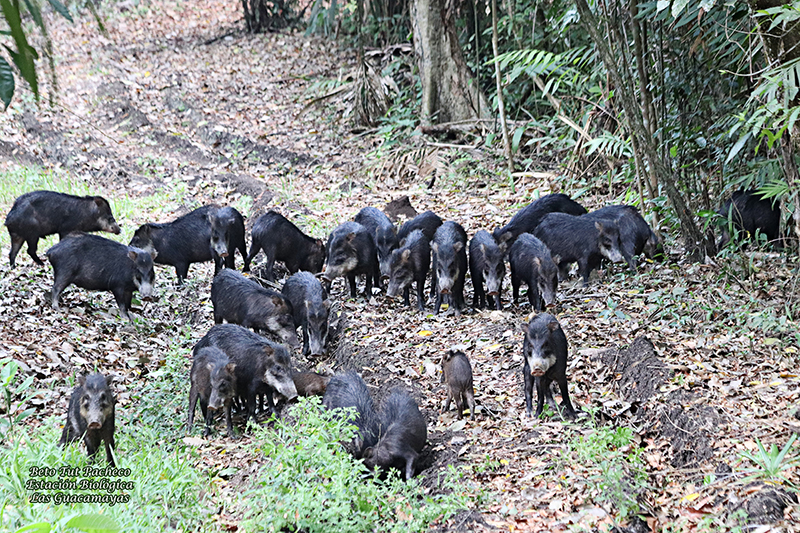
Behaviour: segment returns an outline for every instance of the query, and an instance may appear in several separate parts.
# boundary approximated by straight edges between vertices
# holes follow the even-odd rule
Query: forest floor
[[[797,259],[763,251],[739,252],[701,264],[685,263],[674,235],[667,235],[668,261],[642,264],[635,275],[617,266],[601,271],[586,289],[575,278],[560,285],[556,314],[569,341],[570,396],[580,412],[577,421],[563,422],[556,413],[539,420],[526,417],[522,388],[521,328],[532,309],[523,300],[500,311],[467,311],[461,316],[422,314],[377,294],[347,300],[343,279],[333,284],[335,334],[330,356],[318,362],[296,355],[297,366],[325,372],[356,369],[376,392],[398,384],[412,391],[428,421],[429,437],[418,474],[426,490],[438,491],[438,474],[451,465],[486,493],[481,507],[433,525],[437,531],[485,530],[528,531],[605,530],[617,524],[629,531],[727,530],[739,524],[799,532],[797,445],[772,473],[745,454],[769,460],[769,446],[783,447],[800,428],[797,411],[800,394],[798,323],[786,314],[798,310]],[[390,201],[406,195],[418,213],[429,209],[463,225],[469,235],[504,224],[520,207],[551,190],[547,182],[525,181],[512,190],[505,182],[465,168],[462,155],[442,151],[452,172],[429,168],[398,174],[381,171],[381,135],[354,135],[340,116],[341,106],[305,109],[305,102],[322,90],[314,84],[348,74],[355,55],[327,40],[293,32],[246,35],[238,2],[120,2],[107,17],[108,37],[102,37],[90,17],[50,22],[59,79],[59,104],[53,109],[20,96],[0,120],[0,172],[23,177],[17,168],[37,165],[112,199],[126,242],[140,223],[169,220],[207,202],[236,206],[249,224],[269,209],[278,209],[308,233],[321,238],[366,206],[383,207]],[[25,422],[32,432],[65,412],[70,390],[66,377],[95,369],[114,375],[120,411],[131,413],[144,386],[160,365],[178,327],[191,331],[182,344],[188,381],[189,349],[213,324],[209,294],[211,265],[192,265],[189,284],[176,288],[172,268],[157,268],[159,300],[141,305],[135,327],[117,318],[110,294],[68,289],[62,310],[53,312],[45,295],[52,283],[51,267],[37,268],[23,252],[15,269],[0,261],[0,358],[13,357],[36,382],[35,415]],[[441,412],[445,397],[438,364],[446,348],[462,344],[472,363],[479,411],[474,421]],[[218,434],[209,440],[189,439],[200,453],[199,469],[234,464],[241,473],[218,483],[230,498],[251,471],[250,457],[231,452],[239,445]],[[581,189],[578,200],[590,210],[616,200],[602,180]],[[163,416],[185,419],[185,397],[164,404]],[[223,522],[235,525],[237,514],[220,510]],[[5,216],[14,198],[2,197],[0,213]],[[9,241],[2,235],[2,258],[7,258]],[[40,255],[54,239],[40,245]]]

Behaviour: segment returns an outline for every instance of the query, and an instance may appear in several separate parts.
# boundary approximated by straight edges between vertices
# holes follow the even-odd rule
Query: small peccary
[[[293,372],[292,378],[296,387],[298,396],[308,397],[309,396],[323,396],[331,377],[312,372]]]
[[[457,416],[460,420],[463,416],[465,404],[469,406],[470,412],[470,418],[474,420],[475,410],[475,406],[473,384],[473,377],[470,363],[467,357],[462,351],[455,349],[451,349],[442,357],[442,367],[443,371],[442,382],[447,383],[449,391],[443,412],[449,411],[451,400],[455,401],[457,412]]]
[[[70,399],[66,421],[59,444],[63,446],[80,439],[83,435],[89,457],[93,460],[100,446],[100,442],[104,440],[107,461],[111,466],[116,467],[111,449],[115,447],[114,439],[115,423],[115,398],[105,377],[98,372],[87,377],[82,375],[78,377],[79,386],[74,389]]]

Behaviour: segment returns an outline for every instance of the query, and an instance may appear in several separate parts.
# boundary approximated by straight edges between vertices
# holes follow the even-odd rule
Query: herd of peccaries
[[[355,408],[349,420],[358,430],[346,448],[370,468],[398,468],[408,479],[416,473],[415,463],[428,438],[425,419],[408,391],[394,388],[377,407],[363,379],[354,371],[329,376],[293,370],[292,352],[301,347],[296,328],[302,328],[302,355],[313,359],[327,354],[329,294],[333,279],[347,277],[351,297],[357,298],[356,276],[365,275],[367,300],[377,289],[409,306],[411,289],[414,284],[417,310],[424,313],[426,302],[425,284],[430,271],[430,297],[437,315],[445,304],[449,314],[460,315],[464,306],[465,279],[468,269],[474,289],[472,307],[503,309],[502,286],[509,261],[513,303],[517,303],[521,284],[526,283],[528,301],[537,314],[522,326],[524,391],[527,414],[531,417],[534,385],[537,392],[536,417],[542,414],[545,400],[562,416],[576,418],[567,387],[567,339],[556,318],[542,311],[556,302],[558,282],[568,279],[573,262],[585,286],[602,261],[625,262],[635,271],[637,255],[658,259],[665,257],[661,241],[634,206],[612,205],[591,212],[564,194],[544,195],[517,212],[506,225],[491,232],[480,230],[469,240],[463,227],[427,211],[407,221],[398,229],[382,211],[369,206],[330,233],[327,243],[304,234],[296,225],[276,211],[268,211],[252,224],[250,250],[247,254],[243,216],[235,208],[205,205],[169,223],[147,223],[138,228],[128,246],[87,232],[121,233],[108,202],[100,196],[81,197],[48,191],[32,191],[17,198],[5,221],[11,240],[10,261],[12,268],[23,243],[35,264],[45,265],[36,253],[39,238],[58,233],[60,241],[45,253],[55,273],[50,302],[58,310],[62,292],[70,285],[113,294],[122,317],[129,319],[134,291],[143,300],[154,299],[154,263],[175,266],[178,285],[185,281],[191,263],[214,261],[215,273],[210,290],[215,324],[193,348],[187,429],[191,429],[198,399],[208,436],[220,411],[224,412],[228,437],[237,438],[232,419],[234,409],[256,424],[257,409],[277,416],[275,399],[322,394],[326,409]],[[108,463],[114,465],[114,397],[109,378],[98,373],[79,377],[71,397],[60,444],[83,439],[91,458],[104,443]],[[719,211],[738,229],[749,234],[759,231],[776,240],[781,209],[747,191],[738,191]],[[445,412],[454,400],[459,419],[466,408],[475,417],[472,369],[466,353],[454,348],[442,355],[442,379],[449,389]],[[235,270],[235,250],[243,256],[245,273],[258,252],[265,254],[264,285]],[[273,265],[282,261],[290,274],[278,292],[275,288]],[[558,407],[550,391],[552,382],[558,383],[563,403]]]

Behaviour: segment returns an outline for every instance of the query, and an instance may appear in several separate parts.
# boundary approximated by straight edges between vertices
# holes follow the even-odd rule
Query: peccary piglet
[[[64,446],[83,437],[89,457],[93,461],[102,441],[105,447],[107,461],[111,466],[116,467],[111,449],[115,447],[114,437],[115,425],[115,398],[109,387],[109,383],[103,375],[98,372],[87,377],[82,375],[78,377],[78,386],[73,391],[70,399],[66,421],[59,444]]]
[[[312,372],[293,372],[292,378],[296,387],[298,396],[306,397],[313,396],[323,396],[330,381],[331,377]]]
[[[396,468],[404,472],[406,481],[415,474],[415,463],[418,456],[425,444],[427,437],[426,422],[415,401],[405,391],[394,389],[382,402],[379,414],[380,422],[380,438],[375,446],[365,448],[363,454],[365,465],[371,469],[376,467],[385,468]]]
[[[471,366],[468,358],[461,350],[451,349],[446,352],[442,359],[442,367],[443,371],[442,382],[447,383],[448,389],[448,394],[443,412],[449,411],[451,400],[455,401],[458,419],[462,419],[465,404],[469,406],[470,412],[470,418],[474,420],[475,410],[475,406],[473,384],[473,376]]]
[[[196,406],[198,399],[206,426],[203,435],[210,435],[215,416],[220,409],[224,409],[228,436],[234,438],[232,423],[231,410],[233,399],[237,396],[235,370],[236,364],[231,362],[227,355],[220,349],[210,346],[199,349],[195,355],[190,375],[191,381],[187,430],[191,430],[193,423]]]
[[[329,381],[323,399],[323,405],[330,410],[345,408],[355,408],[355,413],[349,421],[359,429],[352,442],[348,446],[352,454],[358,459],[362,457],[365,449],[370,448],[377,443],[379,432],[379,421],[372,398],[362,378],[353,371],[333,376]]]
[[[566,410],[569,418],[574,419],[576,415],[569,398],[566,373],[568,344],[566,337],[556,318],[549,314],[543,313],[536,316],[527,324],[522,324],[521,328],[524,333],[523,351],[524,363],[523,369],[525,388],[526,410],[529,417],[532,413],[532,391],[535,382],[537,393],[537,404],[536,417],[540,416],[543,410],[544,399],[554,408],[556,408],[549,385],[554,381],[558,383]]]

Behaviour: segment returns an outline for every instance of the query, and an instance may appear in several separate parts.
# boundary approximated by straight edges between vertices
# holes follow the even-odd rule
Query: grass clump
[[[63,449],[58,446],[61,418],[50,417],[37,431],[14,430],[8,446],[0,447],[0,493],[4,495],[0,501],[0,519],[5,531],[13,531],[34,524],[47,524],[50,531],[62,531],[74,527],[76,517],[98,515],[108,517],[125,532],[146,532],[170,530],[210,531],[214,528],[204,526],[214,514],[210,480],[193,465],[198,461],[192,448],[156,446],[162,439],[154,429],[140,426],[117,427],[116,438],[117,468],[130,470],[127,474],[119,477],[84,477],[84,468],[90,465],[82,443],[74,443]],[[131,482],[132,489],[105,489],[95,486],[85,490],[80,489],[32,490],[31,481],[87,480],[99,483],[103,480]],[[64,496],[102,496],[108,500],[103,503],[57,503]],[[55,475],[50,476],[35,472],[31,467],[54,469]],[[94,468],[106,468],[102,460],[90,466]],[[59,469],[63,467],[79,473],[77,477]],[[42,496],[49,497],[47,502],[37,502]]]
[[[389,472],[384,481],[373,476],[362,463],[351,457],[339,443],[353,438],[356,429],[348,422],[341,420],[322,408],[318,398],[302,399],[286,420],[276,421],[274,428],[256,428],[251,447],[254,454],[262,456],[264,461],[251,488],[243,496],[244,519],[240,526],[245,531],[361,532],[366,531],[425,531],[434,522],[444,520],[461,510],[475,506],[468,487],[459,486],[453,470],[447,473],[445,483],[453,490],[444,490],[444,494],[428,495],[414,478],[406,484],[395,472]]]

